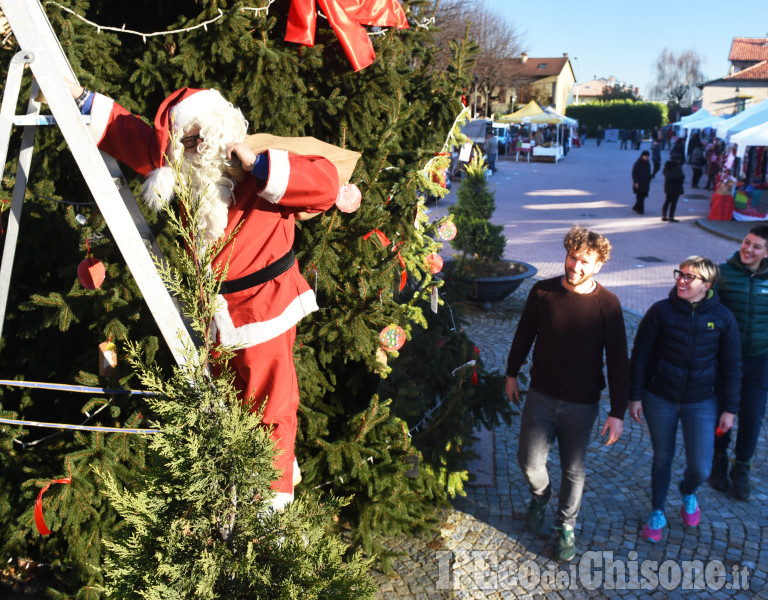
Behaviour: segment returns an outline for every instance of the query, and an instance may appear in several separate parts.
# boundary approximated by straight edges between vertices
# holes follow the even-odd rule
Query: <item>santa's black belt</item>
[[[261,269],[243,277],[222,282],[220,288],[220,294],[228,294],[245,290],[270,281],[291,268],[295,262],[295,256],[291,248],[287,254],[274,262]]]

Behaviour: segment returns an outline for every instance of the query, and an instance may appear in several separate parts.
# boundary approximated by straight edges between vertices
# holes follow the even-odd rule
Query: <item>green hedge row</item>
[[[604,130],[613,128],[620,129],[642,129],[649,130],[662,126],[668,122],[668,109],[666,103],[654,102],[636,102],[628,100],[614,100],[606,102],[593,102],[585,104],[567,106],[566,111],[566,116],[579,120],[580,128],[586,125],[589,135],[595,135],[598,125]]]

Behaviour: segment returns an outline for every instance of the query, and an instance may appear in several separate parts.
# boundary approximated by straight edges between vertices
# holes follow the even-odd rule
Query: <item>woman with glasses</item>
[[[667,522],[665,508],[675,450],[678,421],[682,429],[687,467],[679,486],[682,498],[680,512],[683,523],[691,528],[698,525],[701,513],[695,494],[697,489],[709,476],[716,432],[725,432],[733,426],[734,416],[738,411],[741,374],[741,346],[737,324],[731,312],[721,303],[714,288],[719,275],[718,267],[707,258],[691,255],[674,271],[675,285],[667,299],[656,302],[643,317],[637,332],[631,358],[629,415],[640,424],[645,414],[653,449],[651,484],[652,511],[641,535],[648,542],[659,542]],[[714,385],[719,377],[726,403],[720,416]]]

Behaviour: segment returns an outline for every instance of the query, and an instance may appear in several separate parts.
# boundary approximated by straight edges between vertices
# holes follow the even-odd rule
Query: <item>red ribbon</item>
[[[308,46],[314,46],[316,26],[316,4],[320,7],[340,41],[342,47],[354,70],[358,71],[372,64],[375,59],[375,53],[370,39],[362,25],[369,25],[387,27],[408,28],[406,15],[398,0],[292,0],[289,12],[285,40]]]
[[[480,350],[476,347],[474,347],[474,351],[476,352],[478,358],[473,366],[473,371],[472,378],[471,380],[473,385],[477,385],[479,384],[479,380],[477,372],[477,364],[479,360]]]
[[[367,240],[372,234],[376,234],[382,246],[383,247],[387,247],[390,243],[389,238],[381,231],[377,229],[374,229],[369,232],[363,236],[363,240]]]
[[[362,237],[366,241],[372,234],[376,234],[383,248],[386,247],[390,244],[389,238],[381,231],[377,229],[373,229]],[[401,280],[399,288],[399,292],[403,290],[407,281],[407,274],[404,260],[400,252],[397,250],[397,257],[402,268],[401,275]],[[401,242],[392,249],[396,250],[401,246],[403,242]]]
[[[61,479],[53,480],[41,489],[35,502],[34,515],[36,526],[41,535],[45,536],[53,533],[48,528],[45,522],[43,511],[42,497],[52,484],[71,484],[71,477]]]

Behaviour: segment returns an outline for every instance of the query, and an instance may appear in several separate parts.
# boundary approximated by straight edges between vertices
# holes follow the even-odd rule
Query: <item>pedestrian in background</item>
[[[730,473],[732,496],[739,500],[747,501],[751,493],[750,473],[765,415],[768,390],[768,225],[757,225],[749,231],[738,250],[725,262],[720,265],[721,277],[717,286],[722,302],[735,316],[741,336],[743,378],[742,378],[734,463]],[[729,463],[728,450],[731,440],[731,431],[727,431],[715,440],[710,486],[723,492],[729,490],[728,471]]]
[[[671,152],[670,159],[665,164],[663,171],[665,182],[664,190],[666,198],[662,208],[662,213],[661,220],[675,223],[679,222],[674,217],[678,200],[684,191],[683,187],[685,176],[682,167],[683,159],[683,155],[676,152]]]
[[[665,508],[676,444],[678,421],[682,427],[686,461],[686,467],[679,488],[682,496],[681,519],[687,527],[699,525],[701,512],[695,491],[709,477],[716,430],[727,431],[732,427],[739,405],[739,392],[741,377],[741,347],[738,328],[733,314],[722,304],[713,288],[717,283],[718,269],[707,257],[691,256],[680,263],[679,269],[674,271],[676,283],[668,298],[655,303],[645,314],[638,328],[631,357],[630,416],[640,424],[645,414],[653,450],[651,485],[652,512],[642,531],[642,538],[650,542],[659,542],[668,523]],[[715,387],[716,380],[721,385],[724,405],[720,413]]]
[[[703,170],[706,165],[706,161],[704,155],[704,151],[700,143],[694,149],[691,155],[691,162],[693,174],[692,177],[692,188],[698,188],[698,185],[703,173]]]
[[[496,163],[498,152],[499,141],[497,136],[492,133],[486,134],[485,151],[487,158],[488,167],[492,173],[496,173]]]
[[[635,205],[631,209],[642,216],[644,213],[644,201],[649,192],[651,177],[650,154],[647,150],[642,152],[640,156],[634,164],[632,169],[633,191],[636,196],[636,200]]]
[[[721,169],[720,163],[721,159],[717,146],[713,145],[710,153],[706,156],[707,162],[706,171],[708,179],[704,189],[714,189],[716,179]]]
[[[661,153],[662,147],[658,135],[655,135],[652,140],[651,149],[651,160],[653,167],[652,176],[652,180],[661,168]]]
[[[557,439],[560,460],[561,480],[555,524],[558,537],[556,556],[561,561],[571,560],[576,553],[574,529],[581,503],[586,473],[586,453],[594,423],[598,416],[601,391],[606,386],[603,371],[603,358],[605,354],[610,395],[610,412],[600,435],[608,435],[606,446],[615,443],[621,436],[628,395],[628,361],[626,336],[622,309],[617,297],[592,279],[610,256],[611,244],[603,235],[574,225],[562,241],[566,250],[565,275],[537,282],[530,291],[509,352],[506,375],[506,392],[511,402],[520,403],[520,392],[517,377],[532,347],[533,353],[529,389],[521,417],[518,453],[518,461],[531,493],[526,519],[526,528],[536,534],[543,525],[546,506],[552,494],[547,464],[550,448]]]

